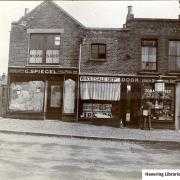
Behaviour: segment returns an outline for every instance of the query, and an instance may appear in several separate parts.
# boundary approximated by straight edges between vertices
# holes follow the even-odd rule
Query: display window
[[[81,118],[113,118],[112,109],[112,104],[108,104],[107,102],[107,104],[95,103],[83,103],[82,109]]]
[[[65,80],[64,83],[64,93],[63,106],[64,104],[63,108],[63,112],[66,114],[71,114],[75,113],[75,85],[76,85],[75,81],[70,78],[69,78]]]
[[[155,91],[155,90],[152,85],[145,85],[144,87],[144,91],[142,97],[142,103],[146,100],[150,101],[152,104],[151,111],[151,115],[154,121],[155,120],[165,120],[163,121],[170,120],[174,120],[174,111],[175,113],[174,101],[175,97],[174,99],[175,90],[174,86],[166,84],[165,85],[165,89],[163,92],[159,92]]]
[[[16,111],[28,111],[37,112],[41,112],[43,111],[44,93],[44,82],[42,81],[29,81],[25,82],[11,82],[9,90],[9,110]]]

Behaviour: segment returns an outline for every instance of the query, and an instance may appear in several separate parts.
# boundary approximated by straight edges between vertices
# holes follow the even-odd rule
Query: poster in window
[[[74,113],[75,105],[75,81],[71,79],[67,79],[64,84],[64,113],[70,114]]]
[[[42,63],[42,61],[43,51],[41,50],[30,50],[29,59],[29,63]]]
[[[46,63],[59,63],[59,50],[47,50],[46,53]]]
[[[42,112],[43,110],[44,91],[44,82],[42,81],[30,81],[26,82],[14,82],[10,84],[10,94],[9,109],[13,111],[25,111]],[[37,91],[38,88],[38,93]]]

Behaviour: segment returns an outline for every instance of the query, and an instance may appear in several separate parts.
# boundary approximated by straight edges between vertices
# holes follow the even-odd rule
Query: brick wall
[[[61,34],[60,58],[60,65],[63,67],[78,67],[79,51],[79,45],[81,41],[81,36],[83,33],[82,27],[58,8],[51,2],[44,2],[28,15],[21,19],[16,23],[12,23],[10,37],[9,63],[9,66],[24,66],[27,64],[28,50],[29,34],[27,34],[27,29],[64,29],[64,33]],[[22,21],[27,21],[27,26],[25,27],[20,25]]]
[[[28,50],[29,34],[27,34],[27,28],[34,29],[65,29],[61,36],[60,59],[60,66],[65,67],[78,67],[79,53],[79,45],[84,37],[84,42],[82,46],[81,73],[116,74],[137,74],[141,69],[141,39],[145,38],[149,39],[154,38],[158,40],[158,73],[168,73],[168,39],[180,39],[180,25],[179,20],[168,20],[146,19],[135,19],[126,23],[127,28],[118,30],[112,29],[108,30],[83,28],[80,24],[75,21],[62,10],[58,8],[51,2],[44,2],[28,15],[21,19],[16,23],[12,23],[12,27],[10,37],[9,66],[24,66],[27,64]],[[107,48],[107,57],[105,61],[99,61],[91,60],[90,54],[91,54],[91,43],[105,43]],[[20,25],[22,21],[27,21],[27,26],[26,28]]]
[[[136,19],[127,23],[127,27],[130,31],[130,39],[129,39],[132,53],[134,57],[132,57],[138,66],[137,70],[140,71],[141,65],[141,40],[142,38],[153,39],[157,39],[158,41],[158,54],[157,58],[158,62],[158,72],[161,73],[168,73],[168,64],[169,40],[172,39],[179,39],[180,41],[180,25],[179,20],[170,20],[144,19]]]

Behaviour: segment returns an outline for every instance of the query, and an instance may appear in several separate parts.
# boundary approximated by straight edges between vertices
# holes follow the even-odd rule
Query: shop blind
[[[116,101],[120,100],[120,91],[121,83],[117,83],[97,82],[81,82],[80,85],[80,89],[81,99],[84,100],[101,100]]]

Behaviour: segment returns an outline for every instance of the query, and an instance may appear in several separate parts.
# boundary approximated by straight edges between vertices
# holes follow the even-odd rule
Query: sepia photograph
[[[22,1],[0,1],[0,150],[0,180],[180,180],[180,174],[180,28],[180,0],[137,0],[96,1],[66,0]]]

